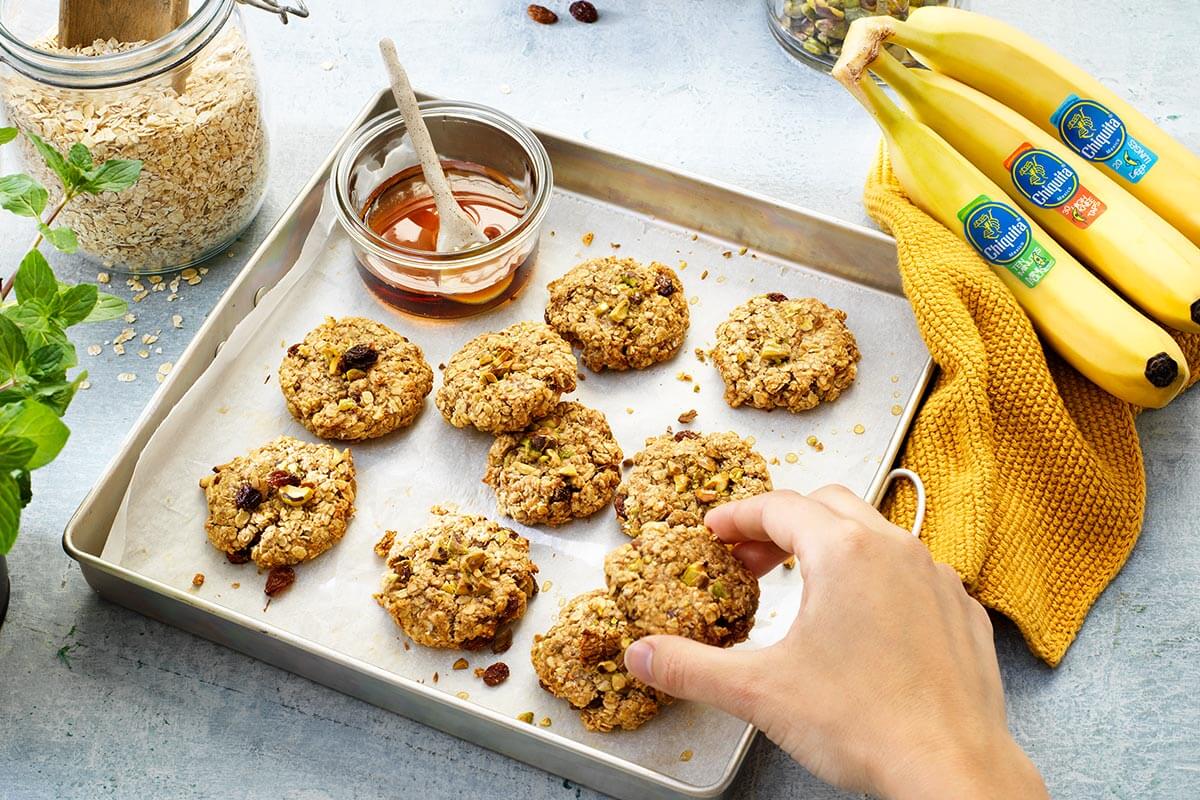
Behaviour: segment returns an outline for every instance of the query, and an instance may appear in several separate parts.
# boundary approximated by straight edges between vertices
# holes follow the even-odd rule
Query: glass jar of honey
[[[437,252],[438,216],[399,111],[388,112],[367,123],[348,143],[335,162],[330,191],[341,224],[352,242],[363,282],[383,303],[420,316],[447,318],[468,316],[493,308],[517,294],[528,279],[553,185],[550,160],[539,139],[512,118],[487,107],[462,102],[428,101],[419,106],[457,201],[486,233],[490,241],[460,251]]]

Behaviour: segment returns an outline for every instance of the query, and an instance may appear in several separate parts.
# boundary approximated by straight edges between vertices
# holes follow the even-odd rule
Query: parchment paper
[[[284,350],[327,316],[362,315],[383,321],[420,345],[434,369],[472,336],[522,320],[542,320],[547,283],[583,259],[613,253],[675,266],[693,304],[690,334],[674,360],[641,372],[586,374],[573,398],[604,411],[627,457],[641,448],[646,437],[680,426],[675,417],[693,407],[699,414],[690,428],[703,431],[733,430],[756,439],[756,447],[769,460],[775,486],[806,490],[835,481],[865,493],[899,421],[892,408],[904,405],[920,377],[927,355],[905,300],[768,257],[738,253],[739,244],[710,239],[580,195],[557,191],[544,228],[536,270],[518,300],[477,318],[455,321],[423,320],[398,313],[374,300],[358,279],[349,243],[325,207],[296,267],[237,328],[210,367],[163,422],[144,450],[103,555],[106,559],[212,602],[413,680],[449,693],[467,691],[470,700],[512,717],[528,710],[553,722],[543,733],[567,737],[698,786],[717,781],[731,757],[744,723],[698,704],[677,703],[636,733],[588,734],[567,704],[540,690],[528,657],[533,635],[550,627],[561,604],[576,594],[603,586],[602,556],[625,541],[610,509],[557,529],[529,528],[498,517],[492,492],[480,482],[491,436],[448,426],[430,400],[412,428],[352,448],[358,473],[357,514],[343,540],[320,558],[297,567],[297,583],[268,605],[253,564],[233,566],[206,541],[203,526],[207,508],[197,482],[210,468],[283,433],[312,441],[312,436],[288,416],[275,375]],[[372,598],[384,571],[371,546],[387,528],[406,535],[424,524],[430,505],[441,503],[497,518],[529,538],[545,591],[533,600],[504,656],[403,647],[403,634]],[[693,350],[712,347],[716,327],[733,307],[753,294],[772,291],[817,298],[847,311],[862,354],[856,382],[837,402],[799,415],[727,407],[716,368],[698,361]],[[800,574],[780,568],[762,580],[762,603],[748,647],[761,647],[780,638],[799,607]],[[508,682],[487,688],[472,672],[499,659],[512,668]],[[465,654],[472,668],[453,672],[451,663]],[[811,433],[825,445],[819,453],[804,442]],[[594,230],[595,243],[585,248],[580,235]],[[197,572],[206,575],[202,588],[191,588]],[[692,375],[694,383],[676,379],[681,371]]]

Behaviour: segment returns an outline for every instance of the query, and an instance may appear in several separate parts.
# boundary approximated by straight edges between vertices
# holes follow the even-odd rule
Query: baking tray
[[[515,721],[512,717],[320,646],[310,640],[127,569],[101,555],[137,461],[148,440],[176,402],[210,365],[220,346],[268,288],[274,286],[293,265],[318,213],[333,157],[332,153],[261,245],[204,324],[103,475],[67,525],[63,548],[78,561],[89,584],[107,599],[224,644],[357,697],[616,796],[627,798],[719,797],[727,792],[755,733],[746,725],[728,750],[731,755],[697,781],[610,755],[602,748]],[[743,191],[640,162],[574,140],[538,131],[552,159],[558,189],[632,212],[653,223],[673,225],[728,244],[732,251],[746,246],[758,254],[798,264],[811,271],[899,296],[894,245],[888,237]],[[924,366],[917,377],[905,376],[904,396],[896,401],[895,427],[884,451],[864,467],[863,495],[874,503],[932,374],[932,364],[922,352]],[[381,92],[352,124],[333,152],[366,120],[393,107],[389,93]],[[737,268],[753,269],[755,263],[747,257]]]

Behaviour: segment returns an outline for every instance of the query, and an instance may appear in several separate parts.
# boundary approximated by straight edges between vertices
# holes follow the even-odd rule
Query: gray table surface
[[[177,357],[238,269],[382,79],[373,44],[384,33],[395,37],[416,85],[430,92],[494,104],[531,123],[752,189],[852,221],[867,222],[858,198],[878,134],[854,102],[828,78],[791,61],[767,33],[760,1],[707,0],[671,3],[598,0],[604,19],[590,28],[567,20],[549,29],[528,22],[523,2],[315,1],[312,18],[284,28],[263,13],[246,11],[269,100],[272,180],[263,211],[241,240],[173,304],[161,293],[136,306],[138,335],[162,328],[161,354],[87,357],[84,347],[114,337],[123,322],[76,330],[93,388],[79,395],[67,418],[74,435],[62,457],[34,477],[35,496],[9,561],[15,588],[8,621],[0,631],[0,797],[253,797],[302,798],[394,796],[567,798],[597,797],[594,793],[97,599],[60,547],[62,528],[154,391],[156,367]],[[1145,531],[1123,571],[1097,603],[1074,647],[1056,671],[1030,656],[1014,626],[999,620],[996,635],[1014,734],[1040,766],[1056,798],[1194,797],[1200,794],[1200,553],[1197,543],[1200,427],[1194,423],[1200,392],[1140,419],[1150,496]],[[1107,82],[1191,148],[1200,150],[1200,85],[1195,80],[1200,19],[1191,1],[1038,3],[977,0],[974,5],[1045,39]],[[755,743],[733,795],[740,798],[845,796],[815,780],[768,741]],[[28,231],[6,214],[0,222],[0,259],[15,265]],[[72,259],[57,260],[61,276],[70,281],[95,278],[95,269]],[[170,327],[175,312],[185,317],[182,330]],[[122,371],[138,375],[130,384],[115,380]]]

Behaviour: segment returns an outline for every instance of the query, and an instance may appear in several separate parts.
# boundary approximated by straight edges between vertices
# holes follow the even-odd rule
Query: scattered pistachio
[[[682,752],[680,756],[680,762],[687,762],[691,760],[694,754],[692,750],[688,749]]]
[[[551,717],[545,716],[538,723],[540,727],[546,728],[551,726],[552,722]],[[530,722],[532,719],[532,712],[530,715]]]
[[[530,711],[519,713],[516,718],[521,721],[528,724],[533,724],[534,718],[534,712]]]
[[[622,322],[628,317],[629,309],[629,299],[626,297],[622,297],[615,307],[607,314],[609,318],[616,322]]]

